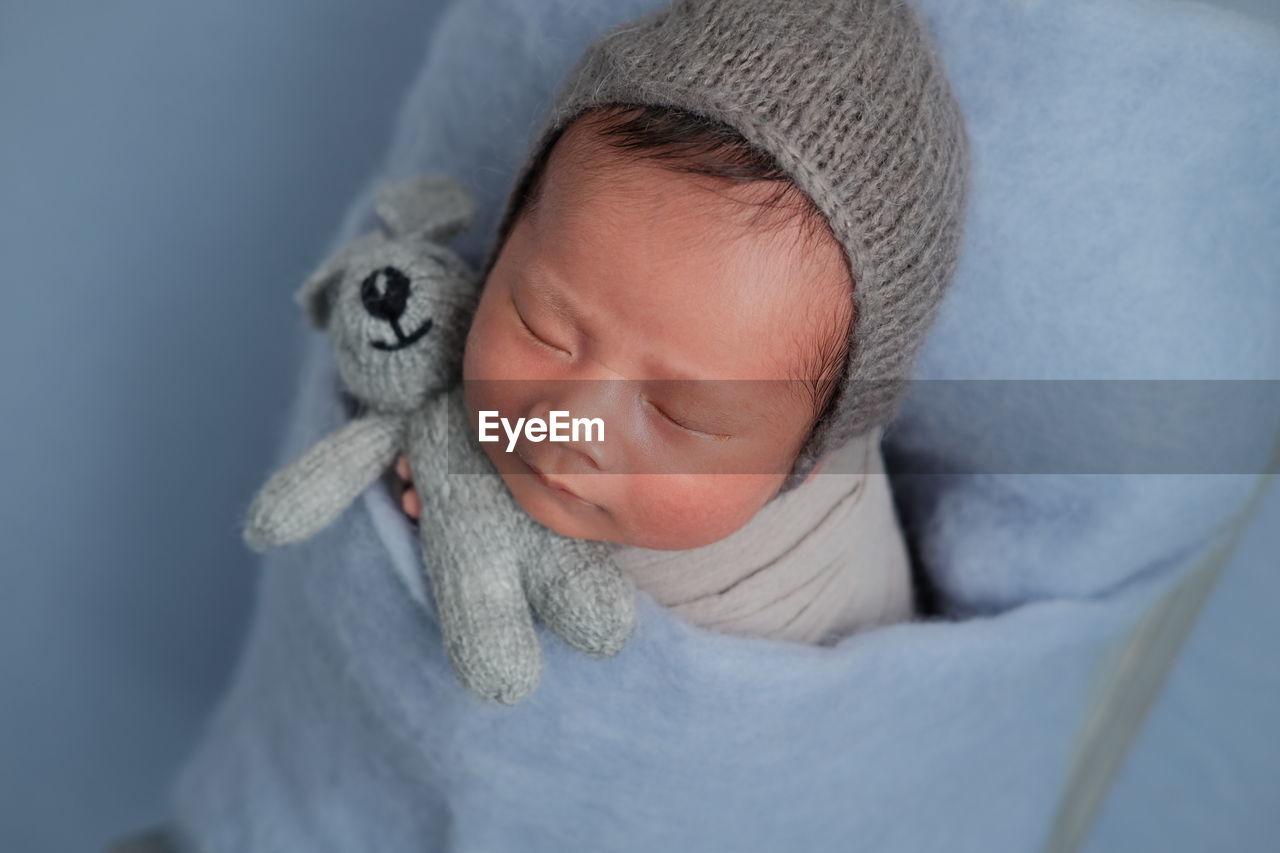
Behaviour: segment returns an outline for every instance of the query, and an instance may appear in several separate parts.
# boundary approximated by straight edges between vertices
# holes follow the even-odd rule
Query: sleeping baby
[[[512,439],[481,444],[520,509],[570,541],[606,541],[619,566],[660,603],[708,630],[819,645],[913,613],[908,566],[878,446],[957,261],[967,189],[968,146],[961,114],[922,23],[903,0],[678,0],[596,39],[573,70],[519,172],[484,263],[481,294],[462,352],[465,403],[478,434],[483,411],[522,424],[561,411],[602,421],[605,435],[555,443],[518,430]],[[182,784],[180,832],[151,834],[133,850],[438,849],[520,836],[530,849],[588,849],[566,843],[584,810],[603,813],[592,849],[639,848],[627,838],[643,823],[668,842],[706,829],[685,813],[668,821],[653,781],[688,772],[665,753],[619,752],[646,720],[628,713],[642,691],[658,689],[648,713],[688,713],[658,727],[676,744],[692,743],[680,729],[732,728],[733,734],[697,754],[714,768],[765,767],[794,757],[756,747],[775,740],[767,705],[716,670],[712,700],[733,684],[734,709],[693,699],[697,684],[670,689],[646,677],[612,694],[597,680],[565,681],[515,717],[458,701],[436,659],[397,641],[423,629],[396,597],[380,596],[377,535],[369,528],[327,565],[272,574],[244,668]],[[726,800],[707,818],[722,834],[749,824],[725,821],[724,803],[756,809],[756,799],[729,775]],[[637,765],[632,797],[608,801],[617,772],[610,755]],[[305,575],[336,614],[294,606]],[[428,521],[418,494],[406,488],[403,509]],[[741,750],[756,763],[733,764],[724,753]]]
[[[520,506],[535,520],[565,536],[613,543],[614,557],[641,589],[695,624],[714,630],[815,644],[831,643],[859,629],[909,618],[914,611],[909,567],[879,451],[879,437],[905,387],[912,360],[956,264],[967,184],[967,141],[961,115],[916,14],[902,2],[798,3],[683,1],[598,39],[574,69],[523,166],[487,259],[480,302],[466,342],[462,376],[474,427],[486,411],[512,422],[548,421],[553,412],[599,418],[605,435],[554,442],[528,431],[481,444]],[[831,44],[829,29],[857,16],[873,19],[882,36],[849,50],[804,52],[804,44]],[[397,462],[404,512],[416,518],[421,507],[404,457]],[[803,63],[774,61],[791,49],[806,57]]]

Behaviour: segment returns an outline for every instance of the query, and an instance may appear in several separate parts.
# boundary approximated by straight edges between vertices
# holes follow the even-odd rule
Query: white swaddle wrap
[[[713,631],[822,645],[863,629],[911,618],[913,611],[910,569],[879,447],[879,429],[832,452],[812,479],[764,506],[746,525],[720,541],[694,549],[666,551],[618,545],[613,557],[640,587],[683,619]]]

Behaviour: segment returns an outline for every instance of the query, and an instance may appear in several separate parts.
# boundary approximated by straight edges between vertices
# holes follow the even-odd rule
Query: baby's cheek
[[[746,524],[764,504],[777,485],[775,477],[751,475],[633,475],[627,501],[627,527],[631,543],[643,547],[665,550],[696,548],[721,540]]]
[[[519,378],[532,378],[533,365],[529,364],[527,345],[503,311],[502,302],[505,292],[495,285],[486,285],[468,333],[464,349],[463,376],[465,380],[505,380]]]
[[[482,317],[477,317],[468,335],[464,352],[463,371],[464,379],[473,380],[499,380],[505,378],[503,366],[511,363],[511,355],[508,351],[508,343],[501,334],[496,333],[493,324]]]

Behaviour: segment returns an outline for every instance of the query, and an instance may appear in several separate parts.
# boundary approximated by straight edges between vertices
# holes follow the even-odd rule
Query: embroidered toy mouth
[[[396,343],[391,343],[375,340],[370,341],[371,346],[377,349],[385,351],[396,351],[412,345],[429,332],[433,324],[433,320],[429,316],[417,330],[406,337],[403,332],[397,320],[393,319],[389,321],[397,339]]]

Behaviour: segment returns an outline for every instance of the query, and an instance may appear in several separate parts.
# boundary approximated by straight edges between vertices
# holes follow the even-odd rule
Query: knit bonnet
[[[845,253],[852,274],[854,310],[848,358],[831,400],[813,427],[778,494],[797,486],[827,452],[889,420],[905,390],[914,358],[957,263],[968,184],[969,147],[963,117],[922,20],[906,0],[676,0],[652,14],[614,28],[594,40],[569,74],[520,168],[485,260],[486,278],[514,221],[517,208],[561,132],[586,110],[612,104],[653,105],[683,109],[728,124],[774,160],[823,213]]]

